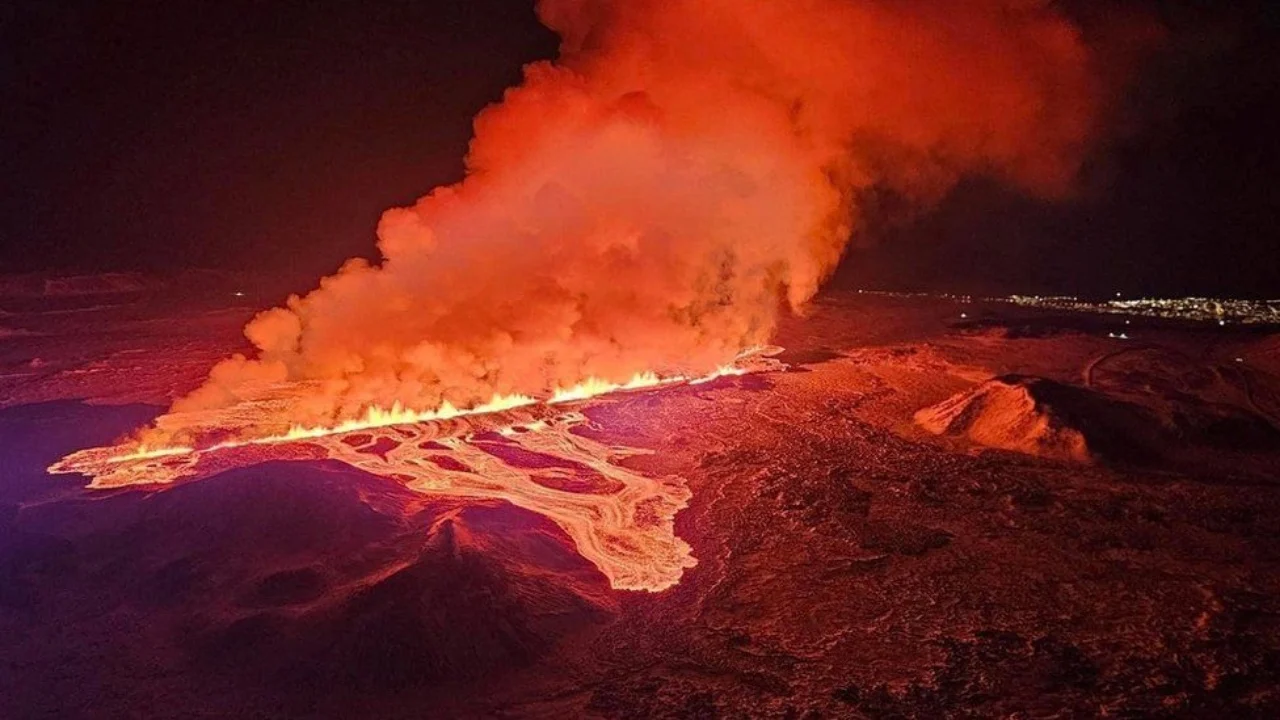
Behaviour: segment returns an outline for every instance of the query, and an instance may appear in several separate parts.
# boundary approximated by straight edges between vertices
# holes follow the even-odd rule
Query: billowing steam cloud
[[[803,307],[834,267],[859,219],[858,192],[878,184],[925,204],[941,197],[963,173],[990,173],[1035,193],[1051,196],[1065,192],[1094,133],[1100,100],[1091,53],[1076,27],[1042,0],[541,0],[537,12],[563,39],[560,58],[527,66],[523,83],[477,117],[464,182],[434,190],[411,207],[387,210],[378,227],[380,264],[352,260],[308,295],[261,314],[245,328],[258,356],[230,358],[214,368],[205,385],[173,406],[175,412],[231,407],[272,393],[281,423],[325,423],[358,415],[370,405],[433,408],[445,399],[461,407],[513,392],[534,394],[594,377],[620,381],[641,370],[703,372],[768,338],[779,312]],[[307,392],[280,392],[283,382]]]

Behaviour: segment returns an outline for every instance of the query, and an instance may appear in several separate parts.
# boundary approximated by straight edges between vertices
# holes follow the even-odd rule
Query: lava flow
[[[620,449],[587,443],[569,430],[582,419],[555,410],[592,396],[676,383],[695,383],[742,369],[742,360],[702,377],[741,349],[769,341],[783,311],[803,311],[835,268],[864,214],[863,199],[884,196],[927,208],[969,174],[991,175],[1044,198],[1066,195],[1106,105],[1087,38],[1053,2],[1018,0],[921,3],[735,0],[541,0],[537,16],[562,38],[558,57],[526,65],[522,82],[477,116],[462,180],[385,213],[377,226],[378,260],[353,258],[311,291],[257,315],[244,329],[254,351],[225,358],[130,444],[72,454],[51,469],[93,475],[92,487],[164,482],[286,454],[342,459],[432,493],[504,498],[556,520],[617,587],[659,589],[674,583],[691,560],[670,521],[685,499],[683,486],[652,481],[609,464]],[[587,492],[565,490],[478,438],[509,426],[515,446],[533,445],[591,471]]]
[[[171,483],[183,479],[195,479],[270,460],[336,460],[369,473],[391,478],[424,495],[506,501],[549,518],[566,532],[582,556],[594,564],[616,589],[659,591],[678,583],[684,569],[695,564],[689,545],[674,534],[673,518],[689,499],[689,491],[679,477],[650,478],[617,465],[615,461],[650,451],[594,441],[573,429],[590,423],[585,414],[566,405],[599,396],[680,384],[699,384],[723,377],[781,368],[781,364],[769,358],[777,349],[754,349],[739,355],[734,363],[698,378],[638,375],[626,384],[592,380],[553,393],[545,402],[522,396],[499,398],[480,406],[460,409],[447,405],[430,412],[371,408],[361,419],[323,427],[293,427],[286,434],[220,442],[202,448],[180,447],[148,448],[131,445],[87,449],[69,455],[48,469],[55,473],[79,473],[92,476],[91,489]]]

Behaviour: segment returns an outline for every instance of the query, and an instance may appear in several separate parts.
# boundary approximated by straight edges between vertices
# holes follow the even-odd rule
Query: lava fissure
[[[547,517],[564,530],[582,556],[597,566],[615,589],[659,591],[678,582],[684,570],[696,564],[688,544],[674,534],[674,518],[691,496],[681,477],[653,478],[625,469],[615,462],[650,451],[605,443],[571,431],[588,420],[573,404],[600,396],[686,384],[701,384],[717,378],[784,368],[770,357],[781,348],[753,348],[713,373],[694,379],[643,374],[626,383],[588,382],[552,394],[546,401],[495,402],[469,409],[443,408],[423,414],[398,408],[370,411],[365,422],[352,421],[325,427],[295,429],[283,435],[217,442],[206,447],[141,448],[136,446],[94,448],[73,453],[49,468],[54,473],[81,473],[92,477],[91,489],[162,484],[198,478],[271,459],[333,459],[375,475],[392,478],[425,495],[505,501]],[[573,473],[572,485],[549,486],[547,462],[586,471]],[[494,452],[496,438],[513,453]],[[546,463],[529,463],[529,457],[546,458]]]

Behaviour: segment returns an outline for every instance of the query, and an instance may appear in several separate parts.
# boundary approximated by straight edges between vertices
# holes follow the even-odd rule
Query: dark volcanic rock
[[[322,619],[307,640],[326,649],[315,671],[346,686],[400,688],[480,676],[519,667],[547,653],[561,635],[604,618],[604,609],[576,593],[574,584],[558,581],[536,572],[526,573],[519,564],[532,559],[497,552],[493,544],[476,537],[475,516],[465,509],[436,520],[418,557],[405,567],[350,597],[332,617]]]
[[[903,689],[892,689],[885,685],[867,689],[850,685],[835,692],[834,698],[873,717],[925,718],[935,717],[1004,716],[1008,705],[1035,709],[1037,713],[1056,714],[1070,707],[1070,699],[1076,691],[1089,689],[1098,683],[1099,669],[1079,649],[1048,635],[1029,641],[1014,632],[988,629],[976,632],[972,640],[946,639],[940,642],[946,657],[931,683],[914,683]]]
[[[778,340],[804,369],[584,402],[582,434],[607,445],[654,451],[617,461],[663,482],[686,483],[691,495],[674,526],[697,560],[676,585],[659,593],[613,591],[553,522],[508,504],[423,495],[402,487],[414,477],[376,477],[336,463],[271,463],[164,488],[89,493],[81,476],[46,476],[45,467],[73,449],[108,443],[154,417],[162,399],[200,382],[209,364],[192,347],[214,346],[213,360],[240,341],[239,323],[201,314],[36,313],[3,322],[33,333],[5,337],[0,385],[14,406],[0,412],[0,718],[524,718],[695,718],[1280,717],[1280,487],[1274,435],[1280,395],[1280,345],[1260,331],[1131,328],[1133,343],[1106,339],[1107,319],[1043,319],[1017,311],[1016,332],[955,332],[952,302],[850,300],[822,297],[809,317],[786,319]],[[925,438],[911,427],[912,413],[991,378],[949,415],[962,437],[984,423],[1041,453],[971,452],[967,443]],[[488,433],[495,454],[545,473],[549,488],[615,491],[580,468],[513,451],[511,439]],[[1074,432],[1095,464],[1043,458]],[[421,442],[422,461],[464,471],[447,443]],[[354,447],[383,453],[368,434],[349,438]],[[144,398],[132,386],[141,373],[151,378]]]
[[[273,573],[263,578],[245,598],[245,605],[264,607],[303,604],[323,596],[327,586],[323,572],[315,568],[301,568],[292,570],[285,570]]]
[[[952,535],[944,531],[904,521],[891,522],[879,521],[870,521],[865,524],[862,533],[861,544],[863,548],[883,551],[902,555],[917,556],[932,550],[944,547],[950,543]]]
[[[209,677],[228,676],[257,692],[340,694],[412,687],[426,690],[439,682],[466,680],[508,671],[547,654],[559,639],[600,622],[610,615],[607,582],[548,521],[503,503],[480,505],[432,504],[393,481],[328,463],[267,463],[149,494],[125,493],[93,501],[95,524],[81,526],[76,502],[29,509],[0,533],[0,611],[37,613],[66,622],[109,613],[114,625],[146,617],[147,631],[83,653],[92,664],[162,648]],[[47,635],[23,638],[37,648],[52,642]]]

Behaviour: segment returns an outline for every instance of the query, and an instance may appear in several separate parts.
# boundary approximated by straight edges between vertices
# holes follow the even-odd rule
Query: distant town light
[[[1013,295],[1006,298],[990,298],[997,302],[1009,302],[1017,305],[1082,312],[1091,312],[1131,316],[1168,318],[1208,322],[1216,322],[1220,325],[1280,324],[1280,299],[1269,300],[1217,299],[1194,297],[1172,298],[1113,299],[1099,303],[1088,303],[1069,296],[1051,297]],[[1125,325],[1132,325],[1131,319],[1125,319]]]

